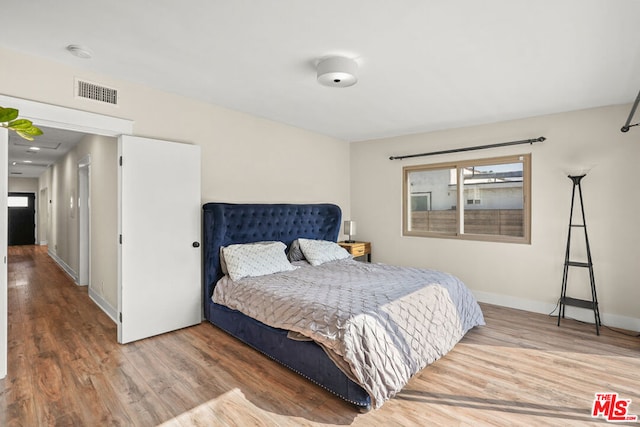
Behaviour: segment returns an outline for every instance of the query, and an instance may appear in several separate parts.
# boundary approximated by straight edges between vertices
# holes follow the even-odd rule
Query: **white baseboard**
[[[88,292],[89,296],[94,303],[104,312],[116,323],[117,314],[117,310],[112,307],[104,298],[94,291],[88,286]],[[54,253],[49,249],[48,253],[51,258],[73,279],[76,284],[78,284],[78,277],[75,271],[70,267],[61,259]],[[78,285],[81,286],[87,286],[85,285]]]
[[[523,310],[538,313],[547,314],[554,313],[557,317],[557,305],[543,302],[516,297],[479,291],[472,291],[478,301],[491,304]],[[636,318],[605,313],[600,310],[601,321],[603,325],[634,331],[640,331],[640,318]],[[565,317],[570,318],[589,323],[594,323],[593,311],[574,307],[566,307],[565,313]]]
[[[72,278],[75,283],[79,282],[78,281],[78,277],[77,273],[60,258],[50,249],[48,251],[48,255]]]
[[[89,287],[88,292],[89,296],[100,309],[104,312],[116,323],[117,315],[117,310],[110,305],[105,299],[96,292]]]

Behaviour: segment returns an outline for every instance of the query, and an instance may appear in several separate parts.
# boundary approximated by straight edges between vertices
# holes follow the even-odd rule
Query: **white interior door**
[[[193,325],[201,322],[201,253],[199,245],[201,231],[200,146],[190,145],[130,136],[120,136],[118,142],[119,155],[122,159],[118,177],[119,227],[120,235],[118,270],[119,280],[118,305],[119,312],[118,327],[118,342],[125,343]]]

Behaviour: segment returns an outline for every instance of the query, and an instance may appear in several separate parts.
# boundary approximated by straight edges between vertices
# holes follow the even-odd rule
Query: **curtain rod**
[[[621,132],[628,132],[630,127],[636,126],[640,125],[640,123],[635,123],[637,124],[630,125],[630,123],[634,115],[638,105],[640,101],[640,92],[639,92],[637,97],[636,98],[629,115],[625,124],[621,129]]]
[[[438,151],[425,153],[408,155],[400,156],[393,156],[389,157],[389,160],[401,160],[401,159],[418,157],[453,153],[477,150],[499,147],[514,145],[525,144],[532,144],[538,142],[542,142],[546,140],[546,138],[541,136],[537,138],[531,139],[507,142],[477,146],[462,148]]]

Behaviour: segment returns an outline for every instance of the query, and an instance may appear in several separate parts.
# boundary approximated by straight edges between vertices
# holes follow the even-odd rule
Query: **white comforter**
[[[448,352],[471,327],[484,324],[483,316],[475,298],[461,281],[452,275],[436,271],[358,262],[350,258],[313,267],[306,263],[296,270],[257,277],[247,277],[234,282],[225,276],[216,286],[213,296],[213,301],[239,311],[270,326],[300,333],[319,343],[346,374],[364,388],[372,398],[373,407],[377,408],[400,391],[413,375]]]

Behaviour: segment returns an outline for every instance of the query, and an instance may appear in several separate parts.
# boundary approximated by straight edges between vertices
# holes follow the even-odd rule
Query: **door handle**
[[[200,243],[196,241],[195,240],[192,244],[192,245],[194,248],[198,248],[200,245]]]

